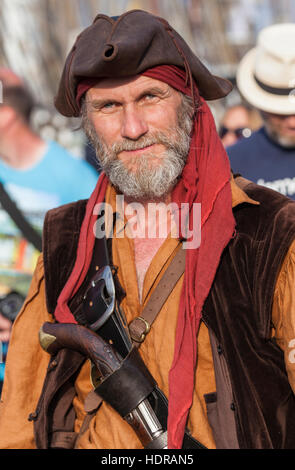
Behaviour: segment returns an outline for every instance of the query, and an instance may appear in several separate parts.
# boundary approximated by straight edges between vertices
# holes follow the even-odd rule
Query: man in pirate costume
[[[189,435],[200,448],[295,448],[295,374],[292,341],[295,337],[294,283],[295,279],[295,205],[288,198],[231,174],[228,158],[216,131],[213,117],[205,100],[221,99],[231,91],[231,85],[227,81],[212,75],[166,21],[143,11],[135,10],[115,18],[98,15],[91,26],[79,35],[67,59],[55,103],[58,110],[65,116],[82,116],[85,128],[95,147],[104,170],[90,199],[49,211],[45,220],[43,248],[28,297],[13,327],[1,405],[0,428],[0,448],[57,448],[102,449],[142,448],[146,447],[124,415],[118,411],[137,387],[120,388],[124,381],[115,383],[116,407],[108,394],[91,380],[91,363],[84,354],[90,344],[96,343],[100,330],[91,333],[91,341],[68,348],[79,330],[88,338],[91,330],[81,324],[80,307],[87,297],[89,282],[100,268],[97,231],[98,208],[105,202],[117,213],[117,196],[125,196],[123,207],[140,202],[145,216],[149,202],[171,204],[180,212],[167,212],[168,234],[152,238],[148,236],[150,217],[137,218],[137,224],[130,224],[131,236],[118,236],[130,221],[127,211],[122,225],[116,225],[113,236],[108,239],[108,250],[112,265],[116,267],[116,282],[120,305],[131,331],[136,322],[145,326],[139,339],[133,331],[131,336],[145,368],[168,400],[167,448],[180,449]],[[168,286],[160,284],[173,262],[181,253],[185,253],[185,266],[160,306],[152,324],[148,325],[144,315],[155,293],[159,298]],[[191,243],[195,233],[181,228],[177,237],[173,236],[173,220],[179,220],[181,207],[188,207],[188,225],[195,228],[196,204],[201,204],[201,243]],[[49,340],[41,349],[38,333],[45,323]],[[56,339],[55,332],[62,327],[71,332],[69,340]],[[104,346],[114,363],[117,357],[110,347]],[[59,351],[50,349],[50,341],[59,344]]]

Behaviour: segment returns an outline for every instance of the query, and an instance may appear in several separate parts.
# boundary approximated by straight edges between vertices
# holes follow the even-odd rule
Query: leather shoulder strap
[[[4,185],[0,181],[0,201],[4,209],[9,215],[19,229],[22,233],[25,239],[27,239],[38,251],[42,252],[42,237],[33,227],[28,221],[22,212],[16,204],[10,197],[6,190],[5,191]]]
[[[147,303],[142,312],[141,316],[137,317],[130,322],[129,327],[130,334],[133,341],[139,347],[144,340],[152,324],[181,276],[184,272],[185,266],[185,250],[181,247],[180,247],[159,282],[155,289],[152,293]]]

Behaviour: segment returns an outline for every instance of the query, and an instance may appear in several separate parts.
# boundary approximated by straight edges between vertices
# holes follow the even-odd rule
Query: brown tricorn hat
[[[55,106],[60,113],[69,117],[77,117],[81,113],[76,100],[77,85],[82,80],[88,78],[113,78],[133,76],[139,74],[149,68],[159,65],[174,65],[184,68],[195,80],[201,95],[207,100],[214,100],[225,96],[232,90],[232,85],[228,80],[212,75],[192,51],[180,35],[170,26],[166,20],[141,10],[132,10],[117,17],[111,17],[101,14],[97,15],[92,24],[79,35],[67,58],[61,78],[57,95],[55,99]]]

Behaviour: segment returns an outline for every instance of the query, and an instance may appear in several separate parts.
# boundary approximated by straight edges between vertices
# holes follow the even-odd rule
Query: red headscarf
[[[199,96],[195,83],[187,83],[185,72],[175,66],[163,65],[148,70],[141,74],[165,82],[190,97],[193,89],[199,103],[199,107],[194,123],[189,155],[181,178],[172,192],[172,200],[179,204],[188,203],[191,210],[194,203],[201,203],[201,246],[196,249],[188,249],[186,253],[186,264],[176,332],[174,358],[169,374],[168,444],[169,449],[181,449],[188,414],[192,403],[197,352],[197,335],[202,315],[202,307],[212,285],[222,252],[229,242],[234,232],[235,222],[233,215],[230,182],[230,167],[227,155],[217,133],[213,116],[204,99]],[[59,297],[55,313],[56,319],[60,322],[76,322],[68,307],[68,301],[78,290],[88,270],[92,255],[94,243],[93,225],[96,217],[92,215],[95,204],[103,203],[108,180],[103,172],[87,204],[86,213],[81,229],[75,265],[69,279]],[[91,80],[82,82],[78,90],[78,98],[97,82]]]

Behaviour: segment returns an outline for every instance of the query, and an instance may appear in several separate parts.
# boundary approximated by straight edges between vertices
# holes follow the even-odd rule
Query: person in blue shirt
[[[97,182],[98,172],[84,160],[74,157],[57,143],[52,141],[45,141],[30,127],[30,119],[34,104],[32,97],[21,79],[8,69],[0,69],[0,77],[3,102],[0,103],[0,181],[11,198],[34,229],[41,234],[45,215],[49,209],[81,199],[87,199],[92,192]],[[12,321],[18,312],[27,293],[39,252],[22,234],[2,205],[0,199],[0,392],[5,368],[5,359]]]
[[[242,96],[253,106],[260,110],[263,121],[263,126],[248,138],[241,140],[227,149],[233,172],[238,173],[256,183],[273,189],[295,200],[295,47],[295,23],[273,25],[263,29],[259,35],[256,47],[250,50],[244,57],[239,65],[237,73],[237,85]]]

